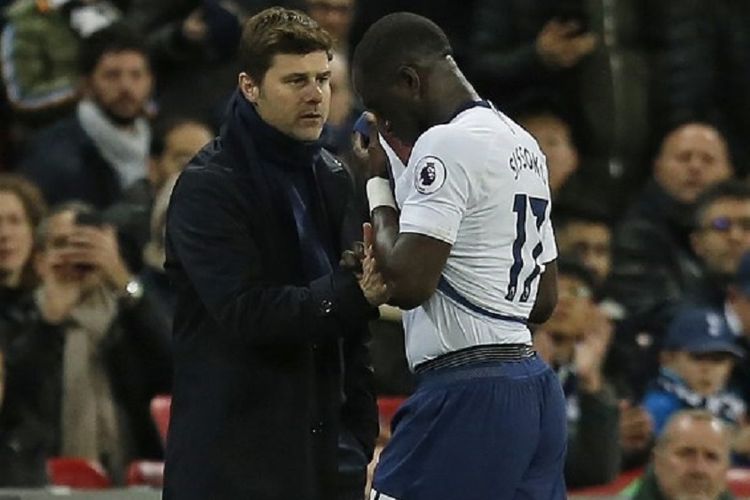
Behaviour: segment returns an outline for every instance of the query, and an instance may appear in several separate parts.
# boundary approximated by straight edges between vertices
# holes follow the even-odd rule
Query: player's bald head
[[[355,50],[353,61],[353,71],[355,84],[360,95],[365,88],[376,87],[391,81],[397,75],[399,68],[405,65],[416,67],[428,65],[453,53],[450,44],[442,29],[429,19],[412,13],[400,12],[385,16],[373,24],[366,32]]]

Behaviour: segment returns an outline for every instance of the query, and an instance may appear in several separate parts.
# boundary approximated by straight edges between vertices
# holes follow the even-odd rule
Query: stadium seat
[[[68,457],[55,457],[47,460],[48,475],[52,484],[58,486],[66,486],[79,489],[105,489],[112,486],[111,481],[103,467],[97,462],[80,458]]]
[[[164,479],[164,462],[158,461],[153,461],[139,460],[131,463],[127,472],[127,485],[132,486],[144,485],[151,486],[155,488],[162,488]]]
[[[391,420],[398,409],[406,399],[405,397],[397,396],[382,396],[377,399],[379,418],[381,427],[390,427]]]
[[[166,445],[166,441],[170,418],[171,402],[171,395],[160,395],[153,398],[150,405],[150,412],[159,434],[163,445]]]
[[[746,468],[733,468],[728,471],[727,476],[727,485],[729,490],[738,498],[745,498],[750,497],[750,469]]]

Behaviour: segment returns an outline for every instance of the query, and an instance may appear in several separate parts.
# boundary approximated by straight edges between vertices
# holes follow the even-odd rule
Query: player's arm
[[[374,235],[365,234],[366,240],[371,240],[378,269],[386,281],[391,297],[390,303],[404,309],[412,309],[423,303],[434,293],[451,249],[449,243],[425,235],[414,233],[399,233],[399,216],[397,211],[391,207],[381,206],[374,209],[372,213],[372,227]]]
[[[529,316],[529,323],[536,325],[542,324],[548,320],[556,306],[558,298],[557,275],[557,264],[555,259],[545,265],[545,270],[541,275],[535,303]]]
[[[450,221],[446,222],[445,214],[434,207],[443,203],[427,199],[430,193],[415,196],[418,200],[407,198],[400,214],[396,208],[389,182],[387,181],[388,159],[378,139],[374,116],[368,115],[369,137],[365,146],[361,132],[354,135],[354,152],[366,165],[368,184],[367,190],[371,213],[372,226],[365,229],[365,244],[372,243],[377,270],[384,278],[391,298],[389,303],[405,309],[412,309],[423,303],[435,292],[450,251],[461,214],[459,210],[450,210]],[[441,170],[432,187],[440,188],[445,180],[445,165],[435,157],[435,168]],[[440,221],[441,230],[432,231],[420,222],[425,220]]]

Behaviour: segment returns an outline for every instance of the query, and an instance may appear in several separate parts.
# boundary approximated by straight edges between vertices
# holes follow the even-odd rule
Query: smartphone
[[[86,226],[101,227],[104,223],[103,219],[100,213],[96,212],[79,212],[75,218],[75,224],[79,226]],[[80,272],[89,272],[94,270],[95,266],[92,264],[84,264],[82,263],[75,266]]]
[[[356,121],[353,126],[353,131],[359,133],[362,137],[363,145],[365,148],[369,147],[369,127],[364,112]]]

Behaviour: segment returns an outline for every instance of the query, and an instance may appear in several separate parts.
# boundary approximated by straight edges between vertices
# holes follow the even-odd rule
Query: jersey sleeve
[[[412,175],[408,193],[401,207],[400,232],[422,234],[451,244],[455,243],[461,221],[469,205],[471,184],[468,173],[459,157],[460,149],[456,148],[457,140],[444,131],[440,133],[432,133],[430,138],[425,137],[415,147],[411,157],[415,160],[414,169],[408,169],[406,175]]]

